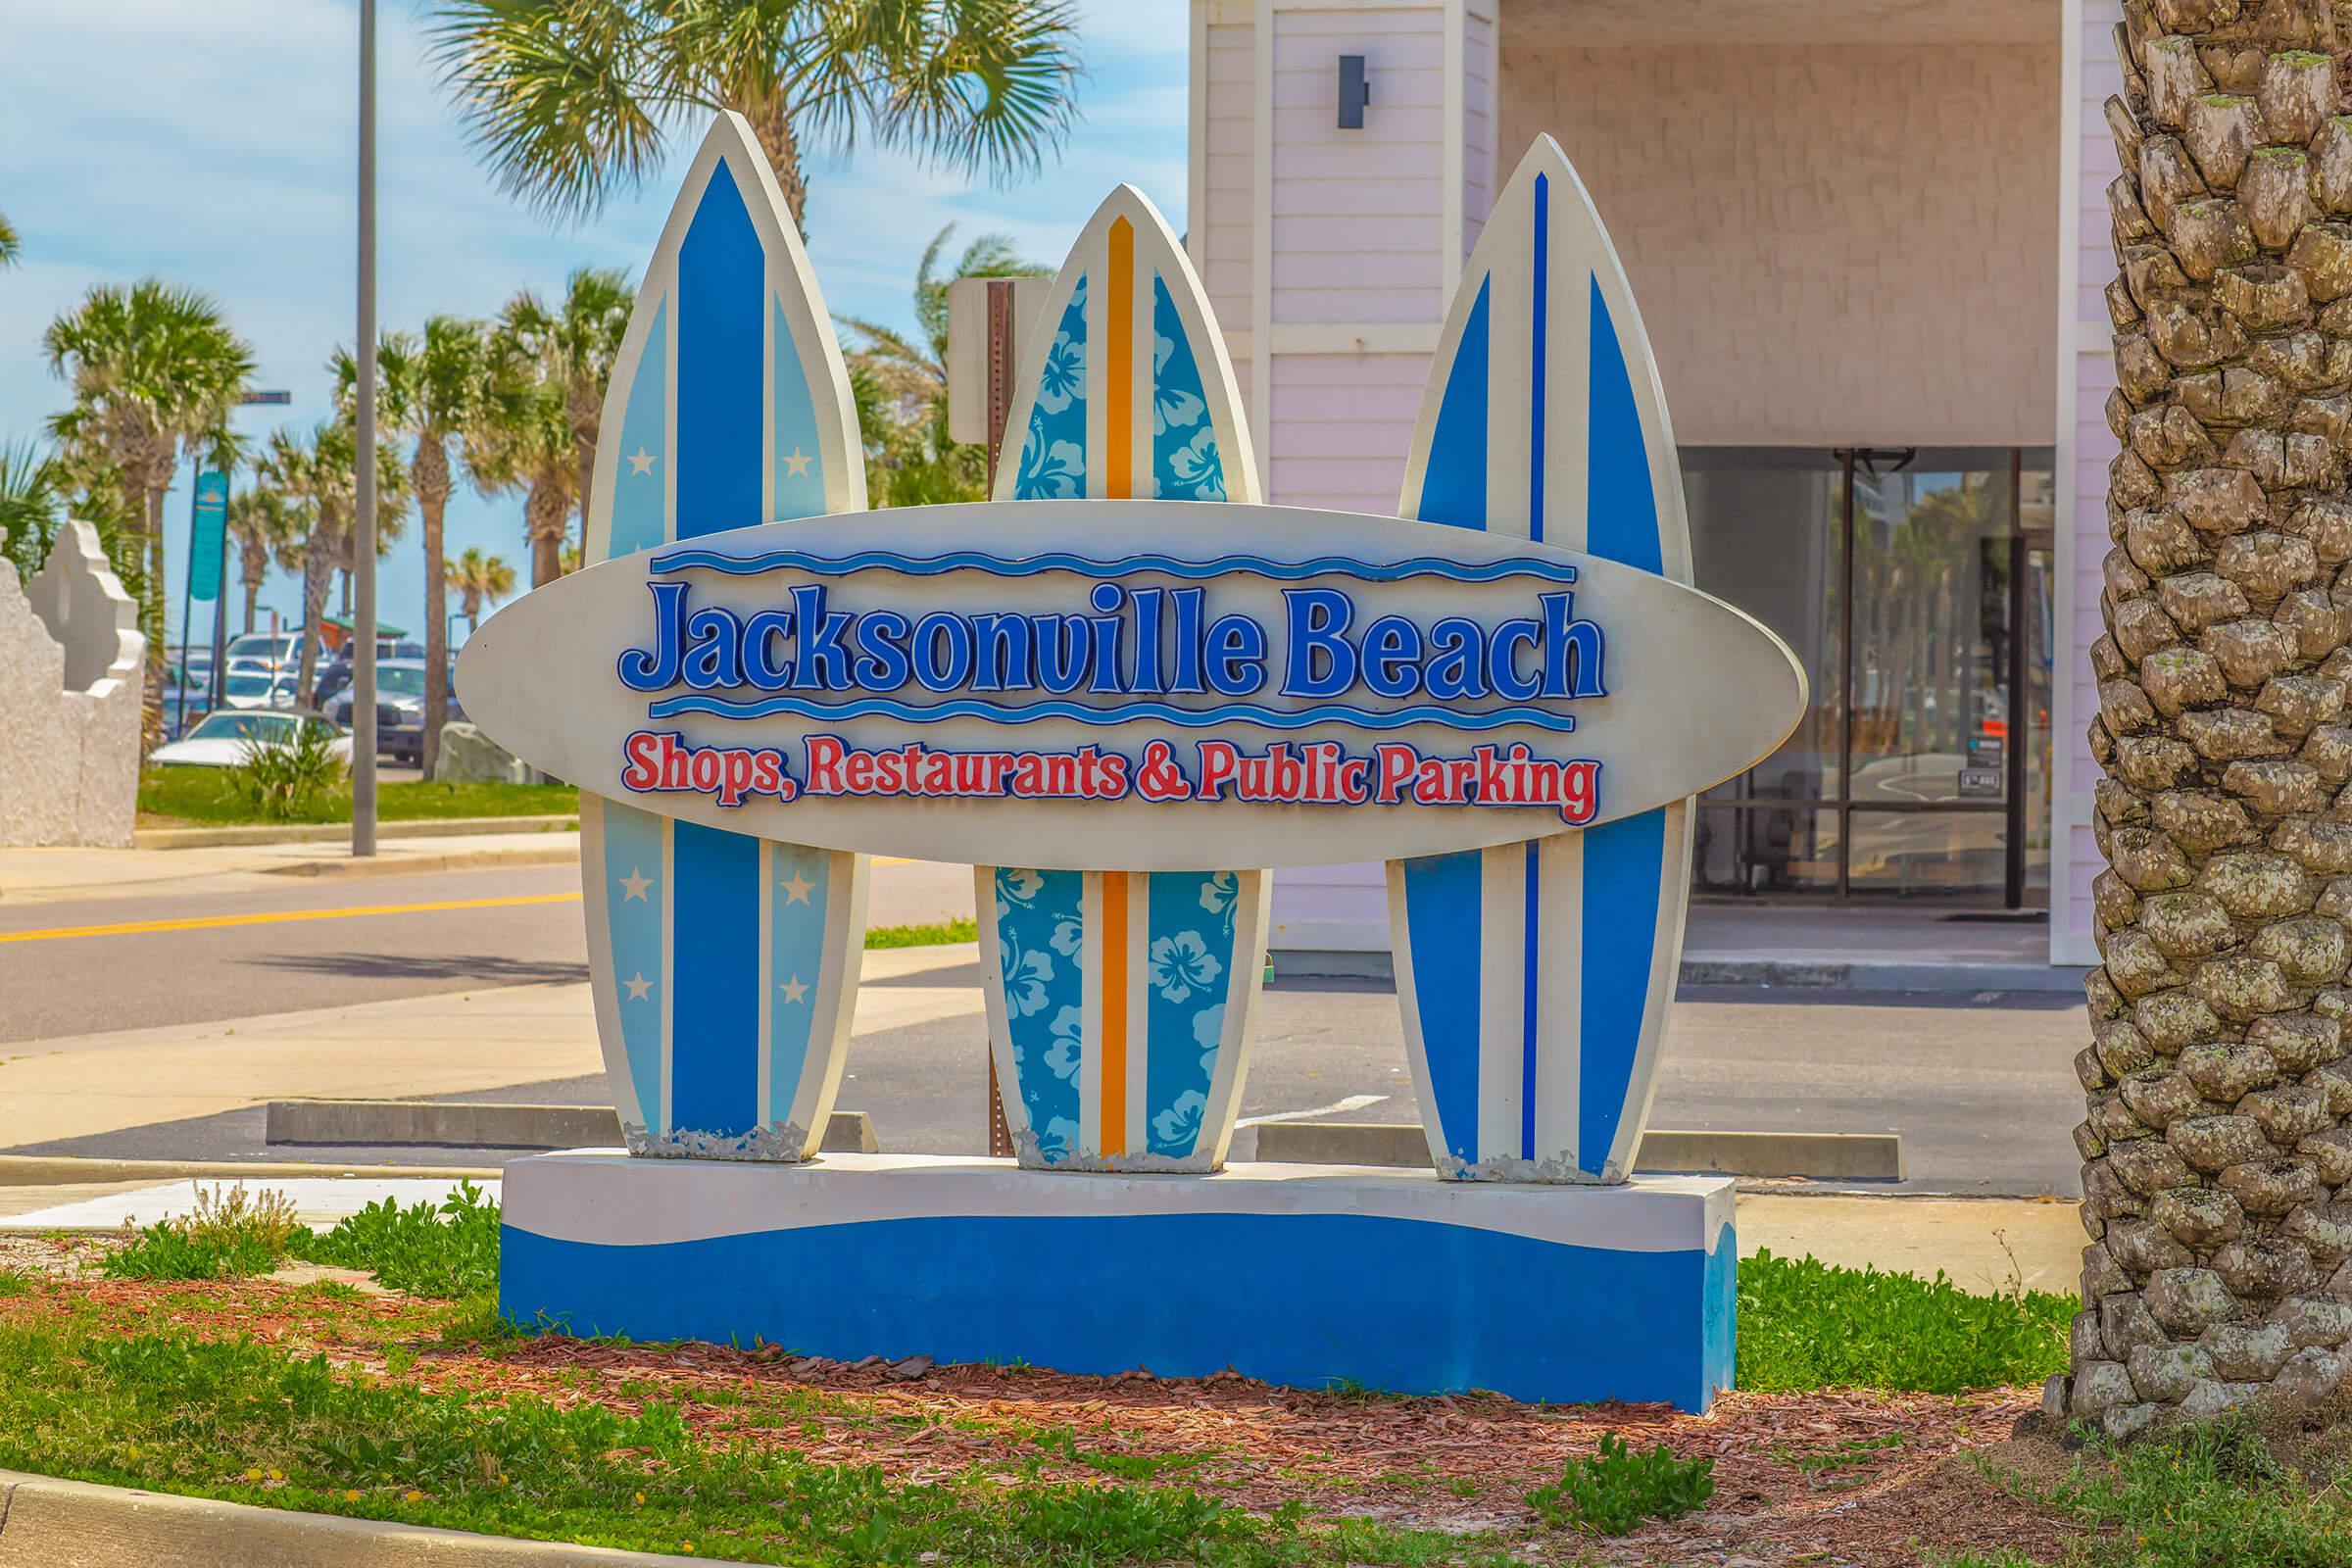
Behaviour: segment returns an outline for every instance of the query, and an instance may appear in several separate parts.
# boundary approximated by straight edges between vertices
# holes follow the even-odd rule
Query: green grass
[[[976,941],[978,928],[975,919],[960,918],[944,922],[902,925],[868,928],[863,945],[868,950],[897,949],[945,945]]]
[[[2037,1292],[1983,1297],[1962,1291],[1938,1273],[1935,1278],[1835,1267],[1810,1258],[1788,1260],[1764,1251],[1739,1262],[1738,1387],[1760,1393],[1796,1392],[1841,1386],[1945,1394],[2037,1382],[2067,1368],[2067,1330],[2080,1304],[2075,1297]]]
[[[822,1567],[927,1562],[1082,1568],[1184,1562],[1205,1568],[1339,1568],[1345,1564],[1491,1564],[1502,1559],[1493,1540],[1402,1531],[1355,1520],[1312,1521],[1295,1505],[1269,1518],[1249,1516],[1186,1488],[1146,1485],[1006,1484],[972,1473],[925,1485],[895,1482],[875,1468],[817,1463],[789,1452],[700,1441],[673,1406],[653,1400],[625,1417],[589,1401],[561,1406],[536,1397],[440,1395],[357,1374],[248,1340],[207,1343],[165,1332],[124,1339],[69,1310],[0,1324],[0,1467],[284,1507],[652,1551],[677,1551]]]
[[[1652,1519],[1670,1520],[1703,1507],[1714,1493],[1712,1458],[1679,1459],[1663,1443],[1637,1456],[1616,1434],[1603,1434],[1596,1452],[1566,1461],[1561,1482],[1533,1490],[1525,1498],[1541,1519],[1554,1528],[1570,1527],[1607,1536],[1625,1536]]]
[[[577,811],[577,792],[572,786],[404,781],[379,785],[379,818],[384,821],[562,814]],[[148,825],[163,825],[163,820],[196,825],[233,825],[259,823],[265,820],[234,785],[228,768],[154,766],[142,771],[137,809]],[[291,820],[318,823],[344,822],[350,820],[350,793],[347,783],[313,802]]]
[[[2083,1535],[2048,1568],[2338,1568],[2352,1560],[2352,1481],[2340,1454],[2283,1463],[2248,1426],[2226,1420],[2116,1450],[2099,1444],[2078,1460],[2068,1478],[2038,1496],[2080,1522]],[[2034,1560],[2012,1551],[1955,1557],[1946,1568],[2042,1568]],[[2012,1479],[2012,1488],[2025,1495],[2038,1494]]]

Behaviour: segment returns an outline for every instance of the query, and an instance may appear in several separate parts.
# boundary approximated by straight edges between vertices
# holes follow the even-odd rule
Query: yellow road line
[[[454,901],[201,916],[15,932],[0,932],[0,944],[76,938],[146,934],[265,924],[575,902],[583,896],[578,892]]]

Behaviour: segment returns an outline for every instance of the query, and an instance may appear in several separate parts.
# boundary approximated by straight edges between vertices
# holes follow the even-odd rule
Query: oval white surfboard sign
[[[457,681],[468,716],[531,764],[600,794],[689,821],[816,846],[959,862],[1079,869],[1181,870],[1420,856],[1514,842],[1638,813],[1732,778],[1777,748],[1802,716],[1806,682],[1788,646],[1747,615],[1700,592],[1608,561],[1494,535],[1396,518],[1265,506],[1099,500],[979,503],[812,517],[724,532],[601,564],[530,593],[493,616],[465,646]]]

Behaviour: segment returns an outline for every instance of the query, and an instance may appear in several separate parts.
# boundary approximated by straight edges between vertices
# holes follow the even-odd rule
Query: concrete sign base
[[[1734,1183],[1722,1177],[1643,1176],[1616,1186],[1568,1188],[1448,1182],[1428,1171],[1239,1162],[1213,1175],[1096,1175],[1082,1182],[1000,1160],[902,1154],[828,1155],[810,1164],[634,1159],[616,1149],[526,1156],[506,1166],[501,1308],[510,1319],[591,1335],[768,1343],[834,1358],[925,1354],[941,1362],[1020,1360],[1068,1372],[1200,1376],[1227,1369],[1280,1384],[1427,1394],[1488,1388],[1528,1401],[1660,1400],[1702,1412],[1734,1374]]]

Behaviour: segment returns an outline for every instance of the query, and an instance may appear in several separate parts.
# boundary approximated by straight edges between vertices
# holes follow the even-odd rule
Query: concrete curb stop
[[[287,876],[365,877],[520,866],[575,863],[578,858],[577,840],[568,837],[545,847],[531,846],[511,849],[464,851],[445,855],[395,856],[360,858],[344,857],[298,860],[258,869],[264,874]]]
[[[393,1177],[481,1181],[498,1179],[503,1172],[497,1167],[336,1163],[332,1162],[126,1159],[67,1155],[0,1154],[0,1188],[137,1182],[167,1182],[187,1179],[264,1181],[273,1179]]]
[[[645,1553],[300,1512],[0,1471],[0,1568],[577,1568],[701,1564],[709,1568],[750,1568],[734,1560]]]
[[[269,1102],[265,1111],[265,1141],[272,1146],[320,1145],[351,1147],[408,1146],[503,1149],[615,1148],[623,1142],[618,1117],[611,1106],[422,1101],[304,1099]],[[835,1110],[820,1148],[823,1152],[878,1152],[880,1148],[870,1114],[861,1111]]]

